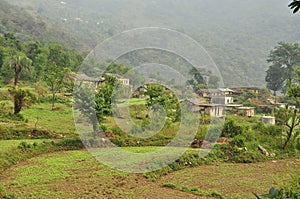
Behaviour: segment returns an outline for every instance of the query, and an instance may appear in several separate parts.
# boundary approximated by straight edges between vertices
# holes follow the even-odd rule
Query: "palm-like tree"
[[[12,53],[7,60],[6,59],[5,65],[14,69],[14,85],[17,86],[20,74],[23,69],[25,69],[29,70],[31,66],[32,62],[24,53],[18,52],[14,52],[16,53]]]

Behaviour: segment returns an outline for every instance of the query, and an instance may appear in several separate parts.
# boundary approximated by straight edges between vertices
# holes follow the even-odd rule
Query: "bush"
[[[245,146],[246,141],[245,137],[241,135],[238,135],[234,137],[230,142],[230,143],[232,146],[243,147]]]
[[[242,126],[236,125],[234,121],[235,120],[230,119],[225,121],[221,136],[224,137],[231,138],[237,135],[242,134],[244,130],[243,130]]]

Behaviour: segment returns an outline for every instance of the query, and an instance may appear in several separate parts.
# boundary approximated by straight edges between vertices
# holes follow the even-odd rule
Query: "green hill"
[[[36,14],[31,10],[26,9],[17,7],[10,4],[5,1],[0,0],[0,35],[8,32],[12,32],[20,39],[24,41],[34,40],[38,40],[45,43],[50,42],[56,42],[64,45],[69,48],[83,48],[84,46],[76,39],[72,36],[66,31],[62,29],[60,25],[55,25],[39,15]]]

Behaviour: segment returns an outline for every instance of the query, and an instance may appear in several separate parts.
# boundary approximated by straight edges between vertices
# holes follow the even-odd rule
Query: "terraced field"
[[[195,190],[204,191],[217,192],[223,195],[227,198],[254,198],[252,192],[261,193],[265,193],[270,187],[292,182],[294,176],[300,172],[300,160],[281,160],[270,162],[251,164],[238,164],[218,163],[191,168],[171,173],[158,179],[155,183],[148,180],[141,174],[129,174],[114,170],[98,162],[86,151],[81,151],[73,151],[52,153],[39,156],[20,163],[6,170],[0,177],[0,183],[8,193],[12,193],[18,198],[209,198],[182,191],[176,190],[168,187],[164,187],[165,184],[171,184],[177,187],[187,187]],[[136,149],[129,149],[132,151],[140,151]],[[141,152],[149,150],[141,150]]]

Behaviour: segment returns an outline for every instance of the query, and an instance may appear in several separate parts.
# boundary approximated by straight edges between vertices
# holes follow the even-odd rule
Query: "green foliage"
[[[31,105],[36,102],[36,96],[30,90],[26,89],[18,88],[19,87],[14,87],[8,90],[10,94],[13,97],[14,101],[14,113],[15,115],[20,113],[23,107],[27,107]]]
[[[276,62],[273,66],[272,64],[267,71],[267,74],[265,78],[267,85],[266,85],[268,89],[273,91],[274,93],[275,98],[276,96],[276,92],[279,91],[284,88],[286,82],[287,76],[286,72],[287,72],[281,65]]]
[[[290,142],[291,140],[295,140],[299,134],[295,133],[295,129],[300,125],[300,115],[299,110],[298,108],[294,109],[290,109],[287,107],[285,108],[281,108],[276,110],[277,122],[284,128],[284,132],[285,140],[282,146],[283,149],[285,149]]]
[[[236,135],[230,142],[231,145],[239,147],[244,147],[246,142],[246,138],[244,136],[240,135]]]
[[[292,100],[298,107],[299,109],[300,105],[300,69],[295,69],[296,76],[293,82],[291,83],[290,81],[288,84],[288,96],[292,98]]]
[[[225,121],[221,136],[231,138],[236,136],[237,135],[242,134],[244,129],[241,127],[243,126],[237,125],[235,121],[231,119],[229,119]]]
[[[162,106],[166,113],[167,118],[172,122],[176,122],[179,121],[180,117],[180,107],[179,102],[174,93],[166,88],[162,85],[156,84],[151,84],[147,86],[147,92],[146,94],[150,97],[148,98],[147,99],[147,107],[152,108],[153,112],[154,111],[162,112],[163,110],[158,106]]]
[[[294,68],[299,67],[300,55],[300,48],[298,43],[293,43],[295,44],[281,42],[271,51],[267,61],[272,64],[267,72],[267,74],[266,79],[268,88],[274,91],[276,91],[286,87],[287,86],[283,84],[287,82],[287,80],[291,81],[294,77]]]

